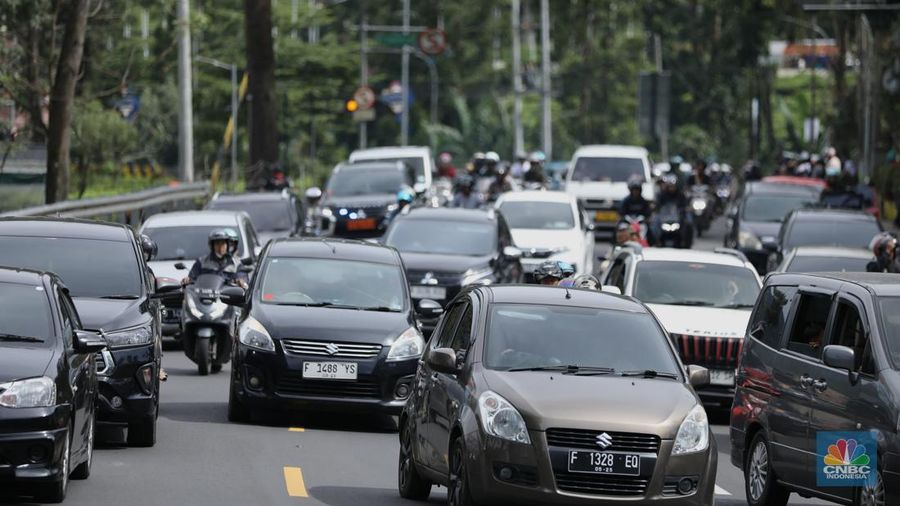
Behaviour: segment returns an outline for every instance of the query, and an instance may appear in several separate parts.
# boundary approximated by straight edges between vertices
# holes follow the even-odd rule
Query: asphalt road
[[[228,369],[217,375],[199,378],[193,365],[178,351],[167,351],[163,362],[170,375],[168,382],[163,383],[157,446],[150,449],[128,448],[115,444],[106,444],[96,452],[92,478],[87,481],[71,482],[67,506],[88,506],[127,504],[133,506],[175,504],[222,506],[261,504],[352,506],[411,505],[397,496],[395,471],[397,463],[398,443],[394,419],[385,417],[304,415],[293,418],[269,418],[250,425],[230,424],[226,418]],[[743,476],[729,463],[727,413],[711,413],[719,450],[716,506],[744,505]],[[697,241],[696,247],[707,249],[720,245],[725,226],[717,222],[709,237]],[[434,488],[431,504],[444,504],[445,489]],[[823,504],[794,497],[791,504]],[[607,245],[597,245],[600,252]]]

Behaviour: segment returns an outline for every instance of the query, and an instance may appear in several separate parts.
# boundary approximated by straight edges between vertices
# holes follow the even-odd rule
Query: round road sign
[[[419,34],[418,40],[418,44],[422,52],[428,55],[433,56],[439,55],[445,50],[447,42],[445,33],[443,30],[435,28],[429,28]]]
[[[376,99],[375,92],[369,86],[361,86],[353,93],[353,98],[358,104],[360,110],[367,110],[373,107]]]

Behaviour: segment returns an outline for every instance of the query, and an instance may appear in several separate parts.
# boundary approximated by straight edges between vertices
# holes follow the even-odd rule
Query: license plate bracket
[[[312,362],[308,361],[303,363],[303,367],[302,374],[304,379],[344,380],[357,380],[358,376],[358,364],[353,362],[321,361],[316,361]]]
[[[611,210],[602,210],[600,211],[596,211],[594,216],[596,222],[613,222],[618,221],[619,215],[617,211]]]
[[[432,286],[412,285],[414,286],[410,286],[410,296],[414,299],[425,299],[442,300],[446,298],[446,287]]]
[[[710,375],[710,385],[723,386],[734,386],[735,378],[735,374],[734,370],[726,369],[712,369],[709,371]]]
[[[640,476],[641,459],[639,454],[628,453],[593,451],[570,451],[568,455],[568,472],[608,475]]]

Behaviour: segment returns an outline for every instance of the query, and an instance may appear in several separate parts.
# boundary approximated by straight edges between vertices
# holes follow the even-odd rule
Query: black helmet
[[[230,251],[230,240],[231,238],[227,230],[223,228],[224,229],[215,229],[210,232],[208,236],[208,246],[212,252],[214,243],[219,241],[226,242],[229,246]]]
[[[553,278],[557,280],[561,280],[565,277],[558,261],[545,261],[536,268],[533,275],[535,280],[540,283],[547,278]]]
[[[158,246],[148,235],[144,234],[140,234],[140,242],[145,261],[149,262],[151,260],[157,256],[158,250]]]
[[[473,188],[476,182],[474,178],[467,174],[462,174],[456,179],[456,183],[459,188]]]

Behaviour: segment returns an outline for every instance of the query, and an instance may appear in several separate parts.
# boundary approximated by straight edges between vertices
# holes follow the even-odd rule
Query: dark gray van
[[[791,492],[846,504],[877,505],[900,504],[900,301],[900,276],[892,274],[829,273],[821,274],[777,274],[768,276],[749,323],[736,376],[736,391],[731,413],[730,432],[732,463],[744,471],[747,501],[750,505],[785,505]]]

